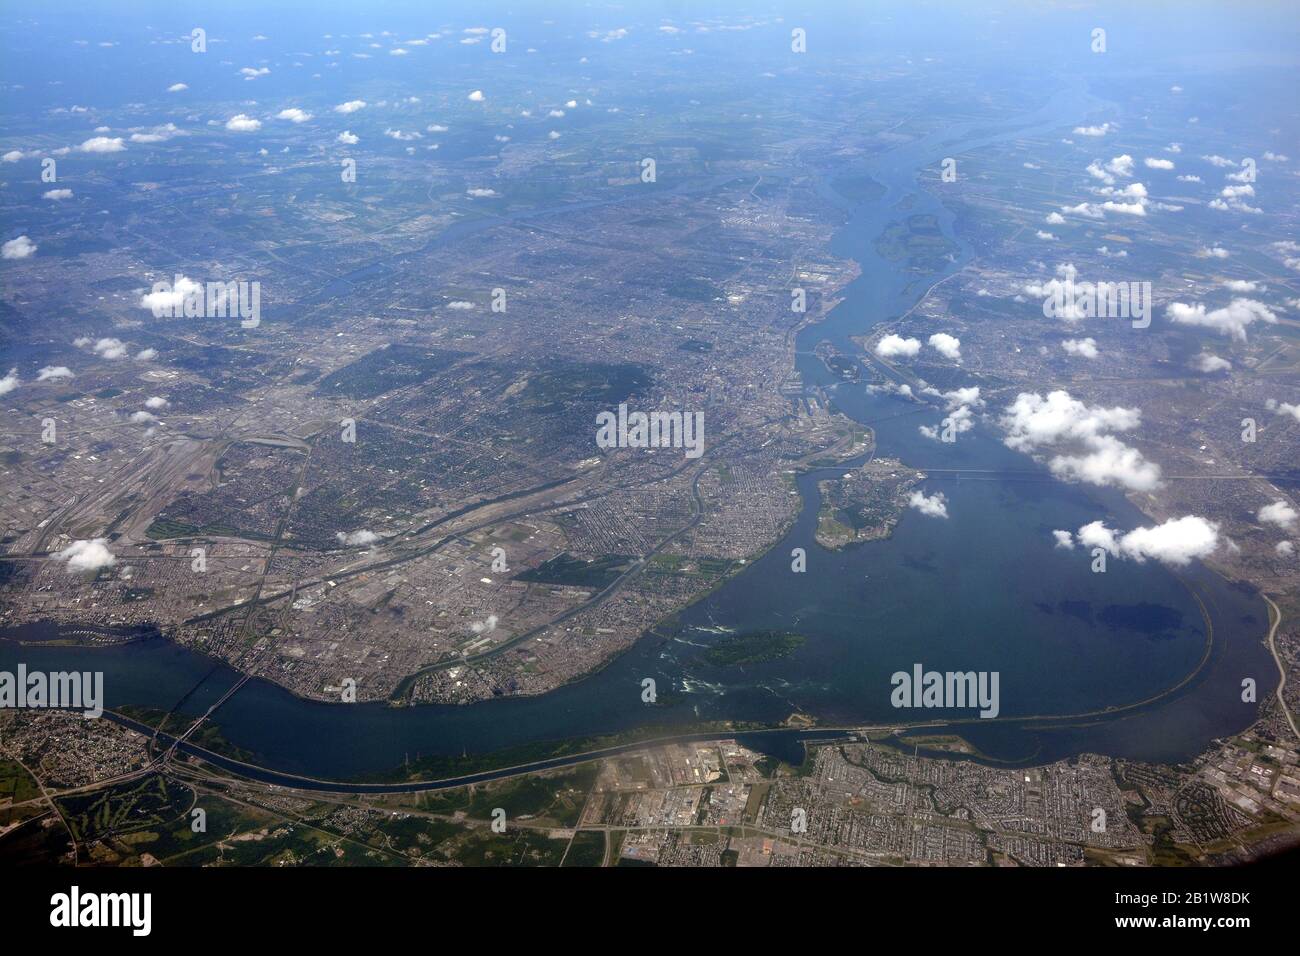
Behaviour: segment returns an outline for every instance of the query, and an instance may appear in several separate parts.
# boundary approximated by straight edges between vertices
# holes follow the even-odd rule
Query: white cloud
[[[104,136],[98,136],[86,140],[76,148],[81,152],[94,153],[110,153],[122,151],[126,148],[121,137],[112,138]]]
[[[349,131],[346,130],[339,134],[336,141],[345,145],[354,145],[359,142],[359,137]]]
[[[168,291],[152,291],[142,296],[139,303],[141,307],[149,309],[157,316],[176,314],[182,309],[187,298],[202,295],[204,291],[202,284],[181,275],[175,278],[174,284],[170,285]]]
[[[1289,415],[1300,422],[1300,404],[1292,404],[1283,402],[1279,402],[1273,399],[1268,399],[1265,404],[1267,409],[1281,415]]]
[[[131,142],[138,143],[154,143],[163,142],[180,135],[185,135],[184,131],[180,130],[175,124],[170,122],[166,124],[145,128],[137,127],[132,129]]]
[[[919,426],[919,432],[925,437],[932,440],[942,440],[943,432],[951,429],[954,434],[960,434],[970,431],[974,426],[973,414],[970,407],[963,405],[949,411],[949,415],[941,422],[939,427],[933,426]]]
[[[369,530],[361,529],[347,533],[341,532],[336,533],[336,537],[339,542],[346,546],[365,546],[373,544],[379,540],[379,535]]]
[[[1093,190],[1097,194],[1109,198],[1103,203],[1082,203],[1074,207],[1063,207],[1064,212],[1075,212],[1090,218],[1103,219],[1106,211],[1145,217],[1148,199],[1148,191],[1144,184],[1137,182],[1130,183],[1122,187],[1115,187],[1116,176],[1130,176],[1132,172],[1132,158],[1126,154],[1113,159],[1102,169],[1095,160],[1087,170],[1106,184]]]
[[[951,429],[958,434],[970,431],[974,426],[973,408],[981,408],[986,404],[980,396],[980,388],[976,386],[965,387],[942,392],[928,386],[922,391],[927,395],[942,399],[945,410],[950,414],[940,423],[942,430]],[[941,428],[933,426],[920,426],[919,431],[924,437],[934,440],[941,440]],[[893,391],[904,397],[913,398],[910,386],[900,385]]]
[[[133,413],[130,417],[130,422],[138,424],[152,424],[160,421],[156,416],[147,411],[140,410]]]
[[[182,82],[178,82],[173,84],[167,88],[167,92],[172,93],[185,91],[189,89],[188,85]]]
[[[28,258],[35,253],[38,248],[37,244],[33,243],[27,235],[21,235],[13,239],[5,242],[0,249],[0,257],[7,260],[12,260]]]
[[[1201,258],[1210,258],[1225,259],[1230,256],[1229,251],[1219,246],[1213,247],[1202,247],[1197,251],[1196,255]]]
[[[1198,516],[1190,515],[1175,519],[1170,519],[1157,526],[1141,528],[1122,534],[1107,528],[1099,519],[1080,528],[1077,535],[1079,544],[1087,548],[1100,547],[1115,557],[1132,559],[1140,563],[1150,559],[1173,566],[1186,566],[1193,560],[1206,557],[1213,553],[1219,545],[1218,525]]]
[[[1154,158],[1148,157],[1144,159],[1144,164],[1147,168],[1163,170],[1171,170],[1175,168],[1175,164],[1170,160],[1159,158]]]
[[[1208,352],[1202,352],[1196,356],[1193,362],[1195,368],[1204,373],[1212,373],[1231,369],[1231,362],[1227,360]]]
[[[927,496],[919,490],[913,492],[910,497],[908,503],[910,507],[929,517],[948,518],[945,494],[938,492],[931,496]]]
[[[277,119],[286,120],[297,124],[309,121],[313,118],[312,114],[299,108],[294,107],[284,109],[277,114]]]
[[[911,400],[915,397],[909,384],[901,383],[895,383],[891,381],[887,381],[879,384],[868,385],[866,391],[871,394],[883,393],[888,394],[894,394]]]
[[[259,130],[261,127],[261,121],[241,113],[230,118],[225,125],[226,130],[239,132],[250,132]]]
[[[105,359],[115,360],[125,357],[127,353],[126,346],[121,340],[109,337],[97,339],[92,347],[93,351]]]
[[[51,555],[56,559],[66,561],[68,573],[84,571],[97,571],[102,568],[112,566],[116,561],[115,556],[108,550],[106,537],[86,540],[77,540],[70,543],[68,547]]]
[[[1099,439],[1096,448],[1079,455],[1058,455],[1049,462],[1052,472],[1064,480],[1076,480],[1101,486],[1116,486],[1145,491],[1150,490],[1159,483],[1159,467],[1145,460],[1139,451],[1110,436]]]
[[[1166,315],[1175,323],[1209,328],[1240,341],[1246,341],[1248,326],[1257,321],[1276,323],[1278,317],[1262,302],[1246,298],[1234,298],[1228,306],[1209,311],[1203,303],[1190,304],[1175,302],[1167,306]]]
[[[472,622],[470,626],[472,632],[476,634],[490,633],[496,630],[499,620],[498,616],[494,614],[489,614],[485,620]]]
[[[8,373],[0,378],[0,395],[4,395],[16,389],[20,383],[16,367],[10,369]]]
[[[1256,194],[1253,185],[1247,184],[1224,187],[1220,192],[1220,197],[1213,200],[1209,203],[1209,207],[1221,211],[1237,211],[1255,214],[1263,212],[1260,208],[1249,205],[1244,197],[1252,197]]]
[[[1105,167],[1108,172],[1116,176],[1124,178],[1131,177],[1134,169],[1134,160],[1132,156],[1128,154],[1123,154],[1113,158],[1107,163]]]
[[[73,194],[73,190],[66,188],[48,190],[42,194],[42,198],[48,200],[59,201],[72,198]]]
[[[875,354],[880,357],[887,358],[902,356],[911,357],[917,355],[921,348],[921,342],[914,338],[903,338],[896,334],[890,333],[882,338],[875,347]]]
[[[1069,339],[1062,342],[1062,347],[1068,355],[1090,359],[1096,359],[1099,353],[1095,339],[1091,337],[1080,339]]]
[[[467,190],[467,195],[473,198],[491,198],[499,195],[494,189],[488,188],[471,188]]]
[[[1049,467],[1057,477],[1105,486],[1117,486],[1135,490],[1151,490],[1159,483],[1159,466],[1145,460],[1139,451],[1126,445],[1110,433],[1131,430],[1140,425],[1140,412],[1134,408],[1088,406],[1061,389],[1044,396],[1034,393],[1020,393],[1003,414],[1000,423],[1006,433],[1004,441],[1011,448],[1031,454],[1049,449],[1062,451],[1049,460]]]
[[[485,96],[481,90],[474,90],[468,94],[467,99],[472,102],[482,102],[485,100]]]
[[[151,361],[157,357],[158,353],[156,349],[152,348],[146,348],[137,353],[135,356],[135,361]]]
[[[1071,324],[1090,318],[1099,312],[1101,299],[1117,294],[1110,283],[1077,283],[1078,271],[1071,262],[1056,265],[1056,277],[1045,281],[1033,280],[1021,285],[1021,296],[1015,301],[1024,301],[1024,297],[1052,300],[1050,314]],[[1113,251],[1104,246],[1097,249],[1098,254],[1111,258],[1126,258],[1127,250]],[[1035,266],[1042,267],[1042,262],[1035,262]],[[1066,283],[1076,283],[1072,287]]]
[[[1068,531],[1062,530],[1055,530],[1052,532],[1055,542],[1055,547],[1061,549],[1072,550],[1074,547],[1073,535]]]
[[[1107,184],[1113,184],[1115,181],[1115,177],[1105,169],[1099,160],[1094,160],[1086,167],[1086,171],[1090,176]]]
[[[159,396],[150,396],[145,403],[146,408],[155,410],[165,408],[170,404],[168,400]]]
[[[261,76],[268,75],[270,72],[269,68],[264,67],[258,68],[245,67],[240,69],[240,74],[247,80],[253,80]]]
[[[1271,244],[1278,252],[1282,254],[1285,265],[1289,268],[1294,269],[1300,269],[1300,243],[1292,240],[1282,240]]]
[[[984,402],[980,395],[980,389],[977,385],[943,392],[941,396],[945,401],[945,407],[949,410],[954,410],[962,406],[984,407]]]
[[[367,103],[362,100],[352,100],[337,105],[333,108],[335,112],[342,114],[350,114],[366,107]]]
[[[1079,215],[1087,218],[1101,220],[1105,218],[1104,212],[1094,203],[1081,202],[1073,206],[1061,206],[1061,212],[1069,214]]]
[[[1274,525],[1285,530],[1290,530],[1295,526],[1300,514],[1289,502],[1283,499],[1271,503],[1260,508],[1257,514],[1257,518],[1260,522]]]
[[[1111,130],[1111,123],[1104,123],[1100,125],[1084,126],[1074,127],[1073,134],[1092,137],[1099,137],[1104,136]]]
[[[1121,203],[1110,201],[1101,204],[1100,208],[1103,210],[1127,215],[1142,216],[1146,216],[1146,202],[1142,200],[1130,203]]]
[[[1295,552],[1295,548],[1292,542],[1288,540],[1278,542],[1275,546],[1275,553],[1284,558],[1292,556]]]
[[[466,311],[474,309],[474,303],[463,300],[454,300],[447,303],[446,308],[459,311]]]
[[[39,382],[75,377],[72,372],[67,366],[45,366],[38,371],[37,380]]]
[[[1240,293],[1250,293],[1262,291],[1263,287],[1257,282],[1250,280],[1243,280],[1232,279],[1223,281],[1223,286],[1230,291]]]
[[[961,361],[960,342],[958,338],[946,333],[939,332],[931,335],[928,340],[928,344],[946,358],[955,361]]]

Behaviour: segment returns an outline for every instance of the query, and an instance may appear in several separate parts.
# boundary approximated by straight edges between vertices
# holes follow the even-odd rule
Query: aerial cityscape
[[[0,10],[0,403],[0,864],[77,872],[119,868],[516,867],[1241,868],[1300,848],[1300,105],[1300,11],[1293,5],[1052,3],[313,5],[57,3]]]

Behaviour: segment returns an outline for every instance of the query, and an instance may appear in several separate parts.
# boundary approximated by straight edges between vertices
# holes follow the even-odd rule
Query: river
[[[861,273],[825,321],[800,333],[798,365],[806,383],[831,389],[837,409],[875,430],[878,453],[921,468],[966,469],[964,477],[928,478],[924,489],[948,496],[948,520],[906,512],[890,539],[831,553],[814,544],[818,479],[844,468],[800,475],[803,510],[783,541],[737,576],[597,673],[542,697],[501,699],[467,706],[389,707],[383,704],[325,704],[301,700],[265,680],[248,681],[214,716],[222,735],[268,769],[334,780],[387,772],[419,756],[481,754],[532,742],[621,733],[649,726],[687,731],[705,721],[779,722],[797,710],[827,726],[960,719],[955,728],[992,761],[1045,761],[1088,751],[1149,760],[1180,761],[1254,721],[1257,705],[1241,701],[1242,679],[1256,680],[1260,701],[1276,686],[1276,669],[1261,642],[1269,618],[1260,596],[1197,565],[1176,574],[1158,565],[1113,561],[1107,574],[1091,574],[1087,553],[1054,549],[1051,534],[1104,516],[1112,526],[1130,527],[1144,520],[1119,494],[1060,483],[982,426],[946,446],[921,437],[916,426],[941,418],[937,410],[839,381],[810,353],[823,338],[854,355],[851,337],[907,311],[930,285],[968,264],[972,253],[943,204],[916,184],[919,171],[982,144],[1080,123],[1098,104],[1079,84],[1054,95],[1038,110],[1000,126],[955,126],[884,153],[845,173],[868,176],[885,188],[880,198],[855,204],[824,187],[848,217],[831,250],[860,264]],[[108,707],[131,705],[202,713],[238,678],[234,672],[155,636],[122,646],[84,648],[15,642],[36,632],[20,629],[0,635],[0,668],[103,670]],[[918,663],[941,671],[998,671],[1002,714],[997,720],[965,720],[971,713],[893,709],[890,674]],[[959,252],[944,271],[919,281],[879,255],[872,243],[888,224],[914,214],[932,214]],[[712,667],[700,661],[700,647],[728,632],[771,628],[797,631],[807,642],[786,659],[742,667]],[[641,701],[645,677],[655,678],[662,697],[653,707]],[[808,571],[792,573],[790,551],[799,546],[808,552]]]

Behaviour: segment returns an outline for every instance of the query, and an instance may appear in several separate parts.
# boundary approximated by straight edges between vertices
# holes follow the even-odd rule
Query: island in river
[[[820,546],[836,551],[851,544],[887,538],[897,523],[913,490],[925,477],[921,471],[904,466],[897,458],[872,459],[857,469],[838,478],[830,478],[819,481],[820,504],[815,539]]]

